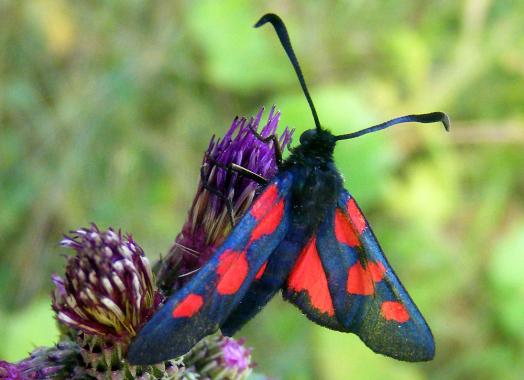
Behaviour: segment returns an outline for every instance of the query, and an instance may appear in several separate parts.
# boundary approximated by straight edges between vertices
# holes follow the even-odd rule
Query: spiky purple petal
[[[235,369],[240,373],[250,368],[251,366],[251,349],[244,346],[244,339],[237,340],[228,337],[224,337],[221,344],[222,352],[221,360],[224,366],[230,369]]]
[[[70,327],[92,335],[98,335],[107,340],[114,340],[120,342],[127,342],[136,334],[137,330],[155,311],[161,300],[160,294],[156,292],[150,265],[143,251],[130,235],[124,236],[120,231],[116,232],[112,229],[102,231],[93,223],[89,228],[77,230],[62,240],[61,244],[74,250],[76,254],[67,259],[65,278],[53,275],[52,279],[55,285],[53,296],[53,305],[58,321]]]
[[[231,164],[239,165],[267,179],[271,179],[278,171],[275,155],[275,148],[272,142],[266,143],[258,139],[252,131],[256,131],[265,138],[276,133],[280,116],[274,107],[270,110],[267,122],[259,129],[264,108],[260,110],[254,118],[235,118],[231,126],[221,140],[213,136],[202,162],[202,171],[204,178],[200,179],[195,197],[186,222],[169,253],[160,266],[158,273],[158,285],[168,294],[183,284],[187,278],[206,262],[229,233],[231,226],[226,200],[206,190],[204,183],[226,196],[232,203],[234,220],[238,219],[246,212],[260,188],[260,184],[235,172],[228,171],[226,167]],[[293,131],[286,128],[280,136],[279,144],[283,152],[289,144]]]

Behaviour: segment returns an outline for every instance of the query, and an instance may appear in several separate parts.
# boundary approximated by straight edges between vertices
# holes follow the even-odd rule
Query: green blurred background
[[[338,133],[353,131],[402,114],[446,110],[454,121],[449,135],[439,125],[406,125],[338,145],[335,158],[347,181],[347,187],[361,203],[395,269],[432,327],[438,348],[435,361],[414,365],[375,355],[353,335],[333,332],[310,323],[293,307],[276,299],[239,334],[247,338],[260,372],[281,379],[524,379],[524,2],[479,0],[329,1],[123,1],[9,0],[0,2],[0,343],[0,359],[19,360],[35,345],[51,345],[57,335],[49,305],[50,273],[63,271],[64,251],[57,244],[64,232],[95,221],[103,227],[114,226],[132,232],[151,258],[166,252],[182,224],[195,189],[201,157],[212,133],[223,134],[236,114],[251,116],[261,107],[276,104],[283,114],[281,123],[303,131],[314,124],[291,67],[270,28],[252,29],[253,23],[266,11],[278,12],[286,21],[323,124]]]

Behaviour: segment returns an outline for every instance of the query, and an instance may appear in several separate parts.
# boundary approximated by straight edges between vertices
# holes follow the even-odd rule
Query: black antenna
[[[280,17],[275,14],[269,13],[261,17],[255,25],[256,28],[260,27],[268,22],[272,24],[283,47],[294,68],[303,91],[308,102],[314,119],[317,130],[321,129],[320,123],[312,100],[309,93],[298,61],[293,50],[285,24]]]
[[[362,130],[347,134],[336,136],[335,138],[337,141],[355,138],[366,134],[384,129],[397,124],[409,122],[428,123],[438,122],[442,122],[446,130],[449,131],[450,125],[450,120],[446,113],[440,112],[432,112],[432,113],[412,115],[407,115],[396,118],[385,122]]]

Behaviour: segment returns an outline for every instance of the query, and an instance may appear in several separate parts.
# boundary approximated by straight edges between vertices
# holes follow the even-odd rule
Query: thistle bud
[[[191,366],[195,368],[198,373],[205,378],[214,379],[232,379],[239,380],[246,379],[252,371],[253,365],[251,361],[251,349],[244,346],[244,341],[222,336],[219,334],[208,337],[197,344],[189,353],[184,356],[184,360],[187,366]]]
[[[267,137],[276,133],[280,116],[272,107],[266,123],[259,131],[259,127],[264,109],[262,108],[254,118],[235,118],[231,126],[222,139],[212,138],[203,159],[201,177],[197,187],[196,194],[187,219],[172,248],[158,269],[158,285],[168,295],[185,283],[192,273],[203,265],[212,255],[217,247],[222,244],[232,228],[226,198],[230,200],[232,207],[233,219],[237,220],[246,212],[261,187],[259,183],[236,172],[227,170],[228,165],[235,164],[270,180],[278,171],[273,142],[264,142],[257,138],[253,131],[259,132],[262,137]],[[286,128],[277,140],[283,152],[291,140],[293,131]],[[222,194],[223,198],[209,191],[206,187],[211,188]]]
[[[0,380],[34,380],[69,379],[86,379],[86,374],[81,364],[80,349],[74,342],[62,342],[53,347],[43,347],[37,348],[31,352],[30,356],[15,364],[0,361]]]
[[[130,235],[124,236],[110,228],[106,231],[101,231],[93,224],[88,228],[76,230],[71,236],[63,239],[61,244],[74,250],[76,255],[68,257],[67,261],[65,277],[53,276],[55,287],[52,306],[56,313],[56,317],[59,322],[88,335],[97,336],[108,342],[127,344],[136,334],[139,327],[147,321],[157,308],[161,300],[160,294],[156,291],[150,264],[143,251]]]

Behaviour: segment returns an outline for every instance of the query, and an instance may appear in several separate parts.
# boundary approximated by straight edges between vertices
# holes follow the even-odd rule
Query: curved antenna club
[[[450,120],[447,114],[443,112],[431,112],[433,113],[411,115],[407,115],[396,118],[385,122],[362,130],[347,134],[341,135],[335,137],[336,141],[350,139],[358,137],[363,135],[381,130],[397,124],[411,122],[425,123],[442,122],[444,126],[445,130],[449,132],[450,126]]]
[[[314,119],[317,130],[321,130],[320,122],[303,76],[299,63],[293,50],[287,30],[285,25],[281,18],[277,14],[268,13],[261,17],[254,27],[257,28],[267,23],[268,22],[272,24],[283,47],[288,57],[292,64],[309,105]]]

